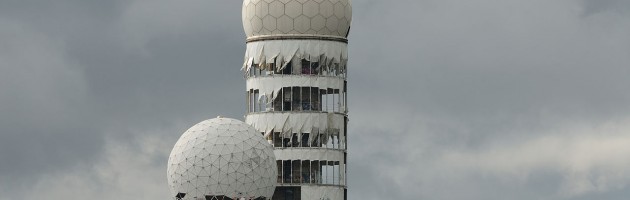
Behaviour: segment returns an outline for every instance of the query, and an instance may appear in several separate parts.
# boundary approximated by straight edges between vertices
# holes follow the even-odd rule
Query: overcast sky
[[[354,0],[352,31],[350,35],[349,123],[349,199],[503,200],[626,199],[630,196],[630,0]],[[245,81],[240,71],[245,49],[240,0],[0,0],[0,200],[19,199],[93,199],[97,200],[166,199],[170,198],[166,177],[167,157],[179,136],[189,127],[205,119],[221,115],[243,120]]]

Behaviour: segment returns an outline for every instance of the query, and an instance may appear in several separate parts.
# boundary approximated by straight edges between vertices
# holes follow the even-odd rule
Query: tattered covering
[[[252,78],[248,79],[246,84],[247,90],[259,90],[260,98],[265,97],[270,100],[275,99],[283,87],[317,87],[321,89],[334,89],[338,90],[343,91],[344,87],[344,79],[336,77],[308,76],[273,76],[269,77]]]
[[[270,64],[276,64],[276,70],[278,71],[284,69],[291,60],[299,60],[304,59],[313,62],[319,62],[321,67],[327,68],[337,64],[340,66],[345,66],[348,58],[347,45],[346,43],[336,41],[318,40],[266,40],[268,41],[247,42],[247,49],[242,70],[249,72],[253,64],[261,66],[263,69]]]
[[[344,152],[339,150],[321,149],[298,149],[289,148],[285,149],[276,149],[274,152],[277,160],[319,160],[334,161],[338,161],[344,164]]]
[[[301,199],[308,199],[306,200],[315,199],[322,199],[339,200],[344,199],[344,189],[343,187],[333,186],[311,186],[303,185],[305,186],[301,186]]]
[[[345,116],[341,114],[331,113],[295,113],[264,113],[250,114],[246,116],[246,123],[252,126],[257,130],[265,133],[265,137],[269,136],[274,132],[280,132],[285,138],[292,138],[292,133],[300,133],[323,134],[325,137],[320,139],[325,143],[331,135],[338,135],[341,145],[345,145],[345,138],[343,133],[345,121]],[[315,137],[309,137],[308,143],[312,143]],[[301,134],[297,134],[299,140],[301,140]]]

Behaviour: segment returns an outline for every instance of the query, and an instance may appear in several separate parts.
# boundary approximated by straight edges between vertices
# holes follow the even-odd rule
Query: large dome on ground
[[[247,37],[270,35],[295,34],[322,35],[328,36],[347,37],[350,27],[352,15],[352,8],[350,0],[244,0],[242,9],[242,17],[244,29]]]
[[[276,185],[277,168],[272,146],[264,140],[262,135],[252,127],[238,120],[226,118],[215,118],[198,123],[186,131],[177,142],[169,157],[168,164],[168,183],[173,197],[179,194],[185,194],[184,199],[216,199],[220,200],[229,198],[233,199],[240,198],[253,199],[261,197],[271,199]]]

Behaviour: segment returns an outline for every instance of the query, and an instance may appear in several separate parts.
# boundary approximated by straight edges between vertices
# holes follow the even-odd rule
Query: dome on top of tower
[[[352,17],[352,11],[351,0],[244,0],[242,10],[242,19],[245,32],[248,37],[275,35],[316,35],[342,37],[344,38],[348,36]]]

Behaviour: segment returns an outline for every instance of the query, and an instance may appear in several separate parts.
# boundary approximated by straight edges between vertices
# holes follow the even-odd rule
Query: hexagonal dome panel
[[[235,199],[243,198],[252,199],[261,197],[271,199],[275,189],[277,172],[276,160],[274,155],[273,148],[268,142],[264,140],[262,135],[251,126],[237,120],[226,118],[215,118],[198,123],[189,129],[180,137],[170,155],[168,162],[168,181],[172,197],[181,193],[185,194],[183,199],[190,200],[223,197]]]
[[[326,35],[342,37],[346,37],[350,28],[352,13],[351,3],[350,0],[244,0],[242,10],[244,32],[249,37],[271,35],[296,34],[319,35]]]

